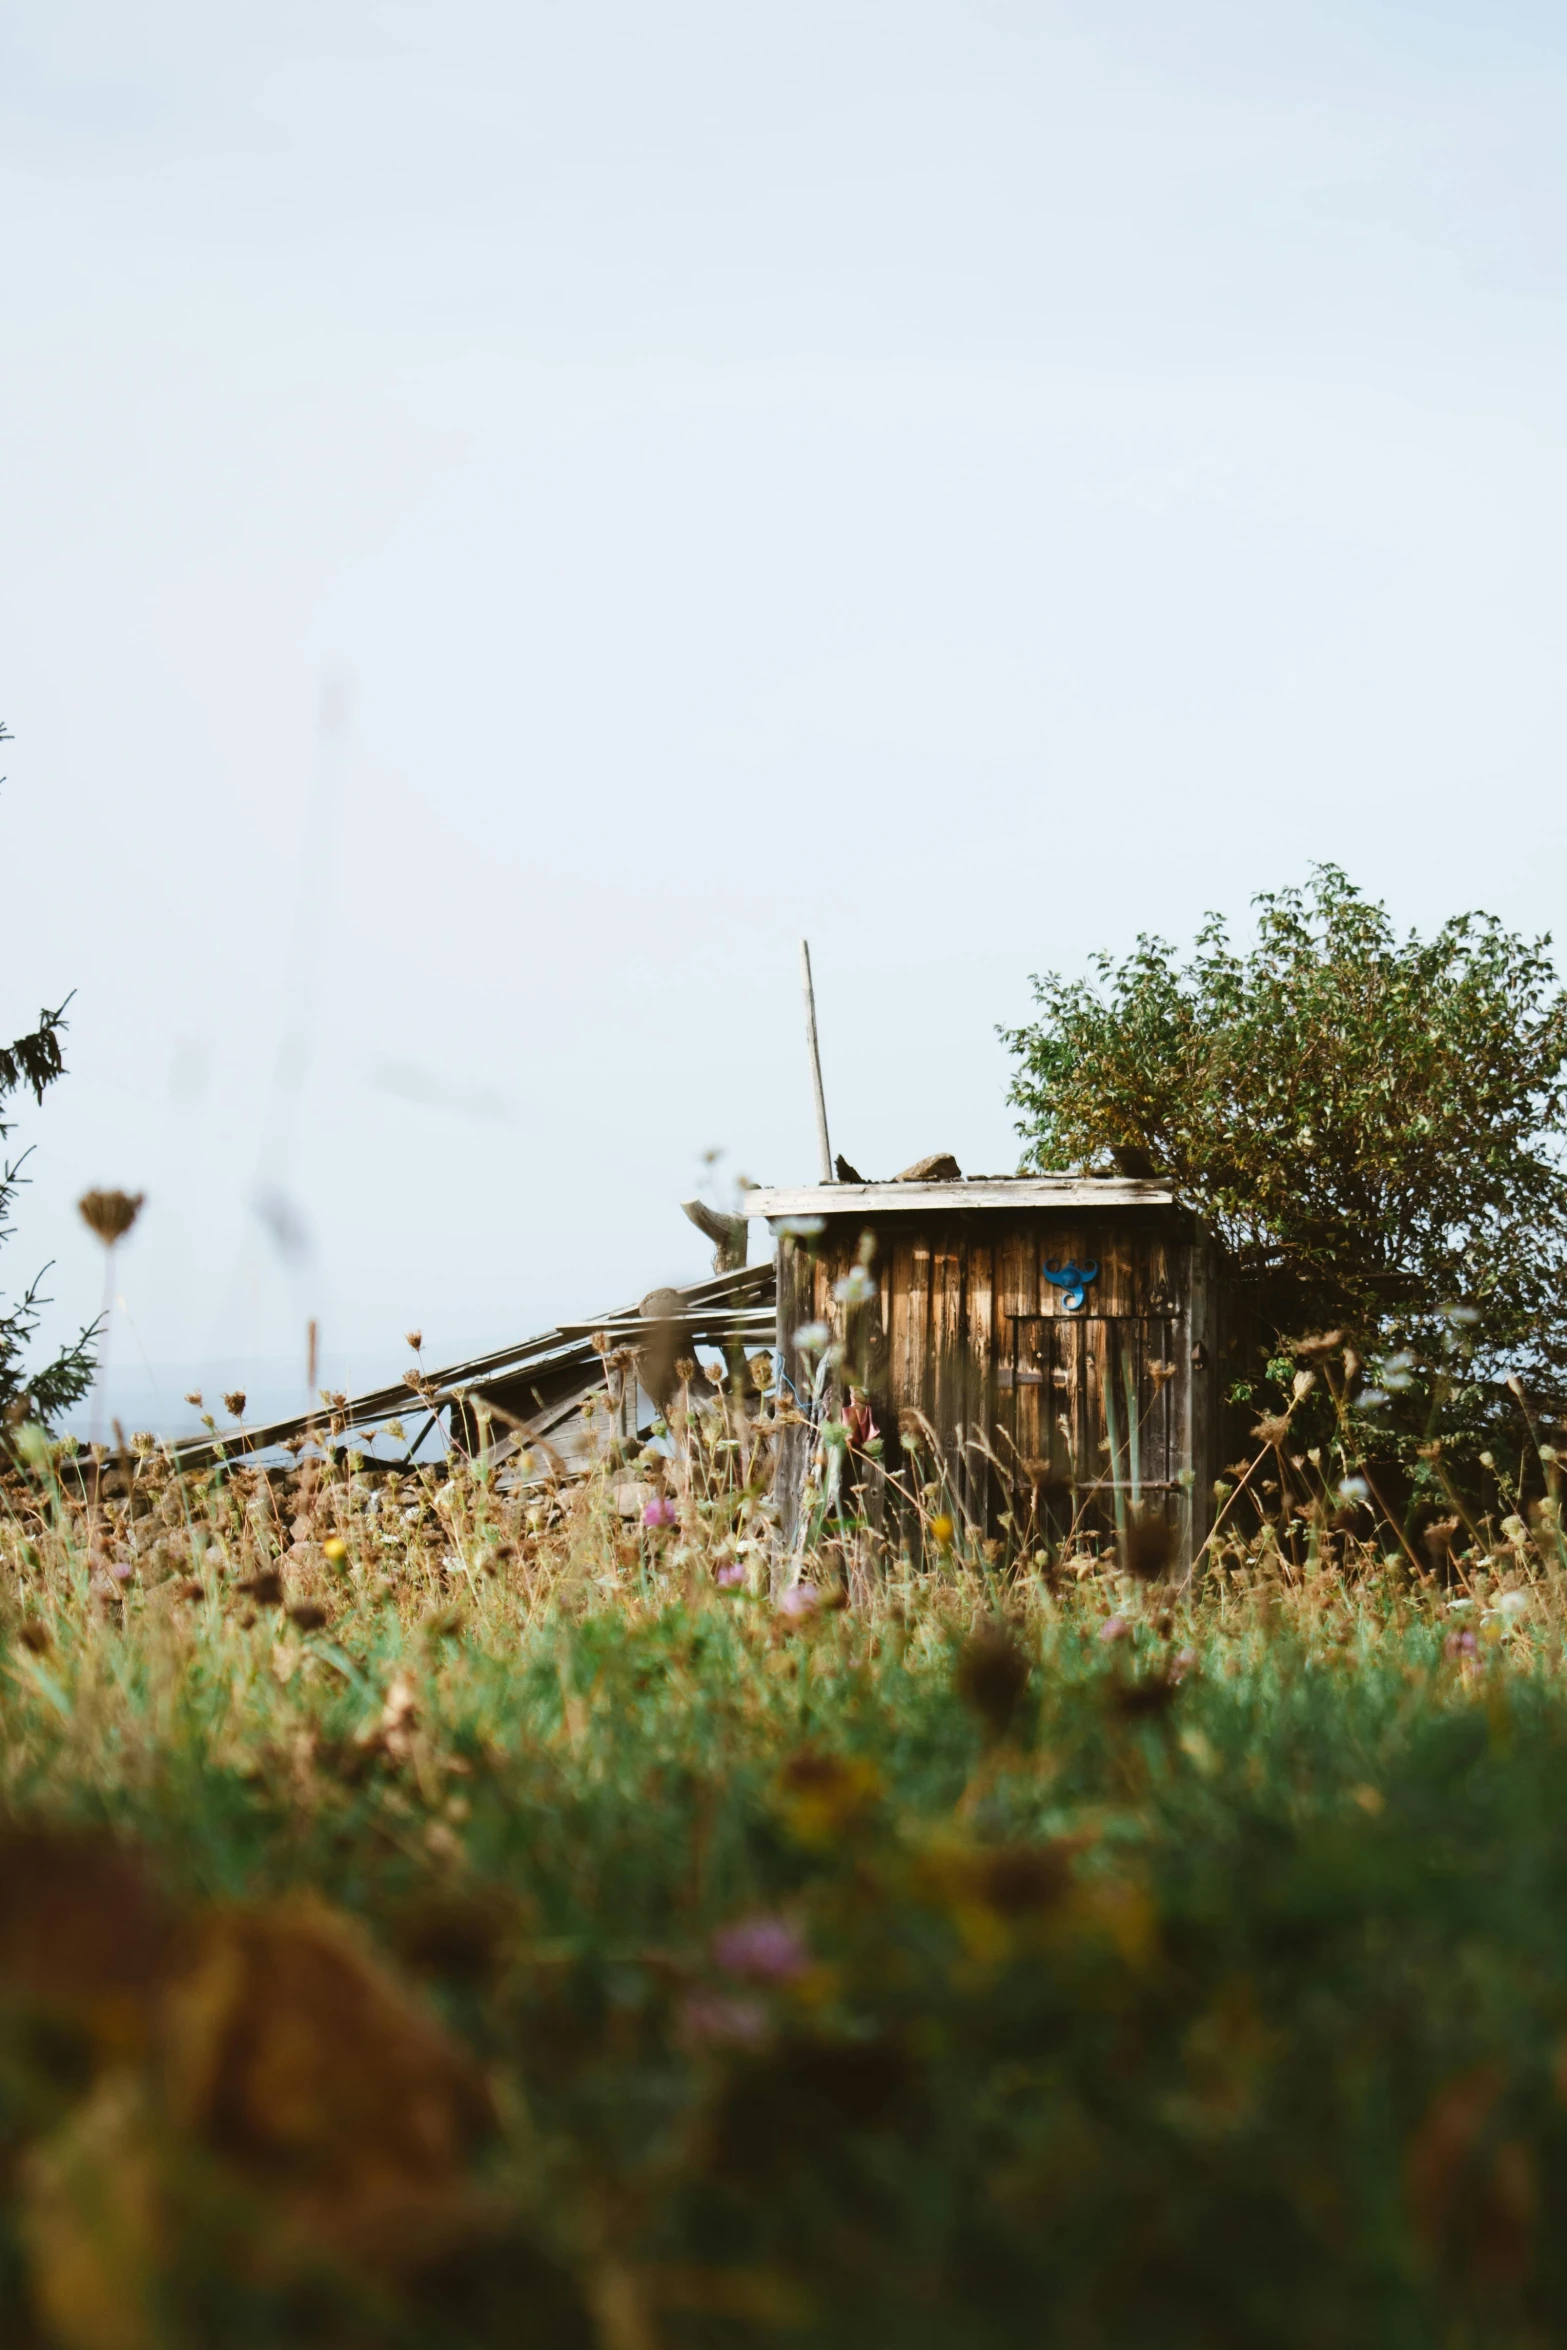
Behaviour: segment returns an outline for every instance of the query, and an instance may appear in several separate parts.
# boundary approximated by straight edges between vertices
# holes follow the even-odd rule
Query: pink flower
[[[811,1615],[820,1604],[820,1593],[814,1585],[802,1582],[793,1585],[784,1591],[778,1602],[778,1613],[786,1617],[800,1619]]]
[[[1460,1659],[1478,1654],[1478,1641],[1472,1632],[1466,1630],[1449,1633],[1444,1641],[1444,1652],[1449,1659]]]
[[[677,1512],[673,1501],[667,1496],[657,1495],[645,1506],[642,1516],[644,1525],[650,1528],[672,1527],[677,1521]]]
[[[743,1565],[738,1560],[731,1560],[723,1563],[715,1570],[714,1581],[721,1588],[732,1589],[744,1584],[745,1572]]]
[[[1110,1643],[1120,1640],[1128,1634],[1131,1628],[1126,1619],[1117,1615],[1109,1617],[1101,1628],[1098,1637],[1101,1642]]]
[[[698,2046],[727,2047],[754,2047],[767,2037],[768,2013],[759,2000],[718,1991],[694,1990],[682,2005],[680,2020],[683,2038]]]
[[[712,1941],[715,1963],[726,1972],[760,1981],[784,1982],[804,1973],[811,1958],[803,1937],[792,1922],[777,1914],[757,1914],[721,1928]]]

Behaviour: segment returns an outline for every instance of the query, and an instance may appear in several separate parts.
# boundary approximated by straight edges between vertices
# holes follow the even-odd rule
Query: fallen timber
[[[188,1471],[277,1450],[342,1444],[351,1434],[371,1441],[394,1423],[425,1417],[401,1464],[410,1465],[442,1419],[446,1447],[498,1461],[514,1458],[538,1444],[564,1466],[579,1465],[590,1446],[589,1399],[599,1437],[633,1438],[647,1431],[660,1406],[654,1360],[669,1360],[704,1346],[729,1352],[773,1347],[776,1334],[776,1274],[770,1260],[653,1294],[640,1306],[620,1307],[594,1318],[566,1323],[502,1349],[353,1397],[335,1398],[286,1419],[184,1441],[168,1448],[174,1465]],[[614,1417],[597,1410],[613,1387]]]

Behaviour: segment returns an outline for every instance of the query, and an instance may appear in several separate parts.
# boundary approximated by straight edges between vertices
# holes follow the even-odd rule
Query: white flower
[[[857,1264],[834,1287],[834,1296],[841,1302],[855,1304],[862,1303],[876,1295],[876,1282],[867,1267]]]

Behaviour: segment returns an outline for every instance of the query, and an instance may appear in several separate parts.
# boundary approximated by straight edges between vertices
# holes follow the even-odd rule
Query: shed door
[[[1017,1394],[1019,1427],[1037,1431],[1038,1453],[1021,1464],[1034,1490],[1042,1529],[1058,1540],[1073,1528],[1105,1535],[1128,1503],[1177,1514],[1182,1492],[1182,1405],[1178,1322],[1174,1315],[1051,1314],[1012,1316],[1010,1382]]]

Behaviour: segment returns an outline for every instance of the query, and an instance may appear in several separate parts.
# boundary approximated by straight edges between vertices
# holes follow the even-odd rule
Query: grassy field
[[[1567,1716],[1561,1571],[1516,1522],[1442,1583],[1367,1551],[1295,1567],[1267,1540],[1216,1559],[1184,1594],[1082,1560],[1012,1575],[956,1549],[918,1580],[893,1560],[787,1606],[768,1596],[766,1515],[743,1493],[676,1491],[668,1526],[621,1519],[612,1473],[558,1495],[500,1496],[479,1473],[375,1478],[351,1465],[177,1482],[148,1455],[129,1499],[72,1506],[41,1459],[11,1487],[0,1545],[0,2341],[70,2350],[413,2346],[952,2345],[1540,2345],[1560,2340],[1567,2272]]]

